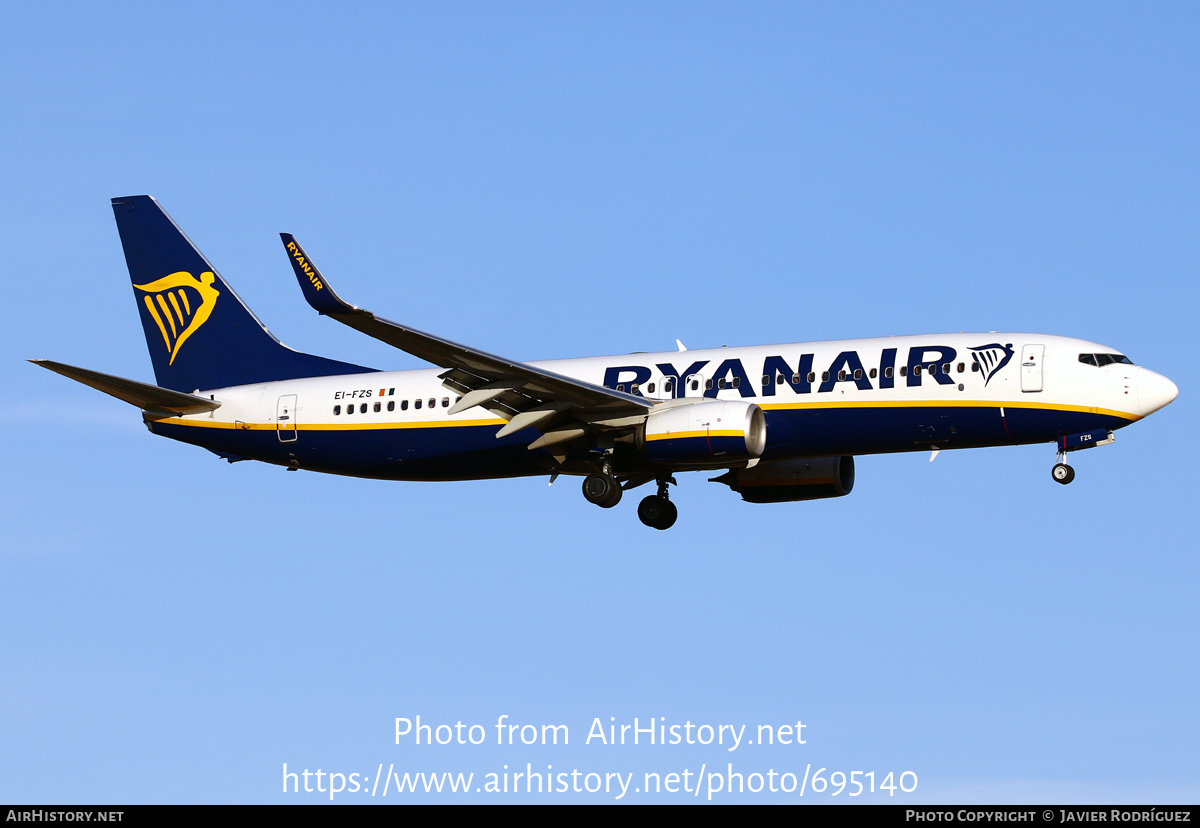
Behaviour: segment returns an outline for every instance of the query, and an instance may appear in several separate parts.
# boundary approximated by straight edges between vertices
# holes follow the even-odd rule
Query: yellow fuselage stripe
[[[377,430],[483,426],[502,426],[506,421],[500,418],[481,420],[462,420],[403,422],[378,422],[347,424],[292,424],[291,429],[310,431],[332,431]],[[170,417],[155,421],[169,424],[221,429],[256,430],[276,430],[277,422],[260,423],[216,421]]]
[[[743,436],[743,432],[739,430],[696,430],[694,431],[687,431],[656,434],[650,434],[645,437],[648,442],[671,439],[681,439],[701,437],[739,437]]]
[[[1117,417],[1133,421],[1141,419],[1140,415],[1117,410],[1095,407],[1040,402],[1010,401],[950,400],[939,401],[932,400],[916,400],[912,401],[866,401],[767,403],[757,403],[764,410],[857,408],[952,408],[957,407],[1030,409],[1064,411],[1098,414]]]
[[[1030,409],[1077,412],[1110,416],[1132,421],[1141,419],[1140,415],[1104,408],[1037,402],[989,401],[905,401],[901,402],[863,401],[825,402],[757,403],[766,410],[833,409],[866,408],[952,408],[957,407]],[[503,426],[506,421],[501,418],[488,419],[387,422],[321,423],[301,424],[292,427],[305,431],[355,431],[488,426]],[[171,417],[156,421],[170,424],[221,429],[262,430],[275,430],[278,424],[273,421],[264,423],[235,422]],[[647,435],[646,441],[700,437],[717,437],[742,436],[741,430],[700,430]]]

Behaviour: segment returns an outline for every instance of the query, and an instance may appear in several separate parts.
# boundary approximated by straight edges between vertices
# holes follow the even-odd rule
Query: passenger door
[[[1021,391],[1026,392],[1041,392],[1043,388],[1043,367],[1044,345],[1024,345],[1022,349],[1021,366]]]

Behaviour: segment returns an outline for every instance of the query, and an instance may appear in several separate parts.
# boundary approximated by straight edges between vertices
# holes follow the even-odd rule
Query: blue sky
[[[653,4],[204,4],[8,4],[0,40],[1,241],[7,258],[0,419],[8,436],[0,515],[0,800],[36,802],[322,802],[323,794],[281,795],[282,766],[375,777],[378,768],[484,774],[510,769],[664,774],[734,763],[734,771],[913,771],[915,793],[863,795],[860,802],[1196,802],[1199,752],[1196,582],[1193,324],[1200,229],[1200,13],[1193,4]],[[421,484],[358,481],[237,463],[148,435],[130,407],[23,362],[44,357],[149,381],[151,375],[108,199],[153,193],[277,336],[298,349],[388,369],[422,364],[310,312],[299,295],[275,234],[293,232],[344,296],[394,319],[519,360],[703,347],[962,330],[1036,331],[1095,339],[1172,378],[1182,390],[1175,404],[1078,459],[1071,487],[1052,483],[1050,445],[860,458],[854,494],[830,501],[754,507],[697,473],[680,476],[678,525],[661,534],[640,525],[632,497],[610,512],[585,503],[574,479]],[[607,747],[583,743],[594,718],[747,725],[805,722],[806,745]],[[430,722],[568,724],[568,747],[394,745],[396,716]],[[432,801],[611,801],[611,794],[506,795],[431,796]],[[344,793],[335,801],[391,803],[424,798]],[[791,794],[745,794],[714,801],[792,801]],[[625,801],[687,801],[686,795],[629,795]]]

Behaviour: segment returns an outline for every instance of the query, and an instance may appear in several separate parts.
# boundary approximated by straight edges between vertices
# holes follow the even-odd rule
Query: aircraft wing
[[[280,233],[306,301],[319,312],[390,345],[448,370],[440,375],[444,385],[463,397],[450,409],[451,414],[479,405],[509,421],[498,433],[498,437],[533,425],[543,432],[543,437],[529,447],[535,448],[573,439],[595,429],[626,428],[641,420],[654,404],[642,397],[596,385],[482,351],[381,318],[340,299],[291,235]]]

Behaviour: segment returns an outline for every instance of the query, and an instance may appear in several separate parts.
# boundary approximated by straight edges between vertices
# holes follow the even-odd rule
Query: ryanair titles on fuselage
[[[827,365],[814,366],[815,353],[802,353],[792,361],[780,355],[767,355],[762,362],[760,371],[750,375],[742,358],[732,357],[721,360],[702,359],[693,361],[685,367],[666,361],[653,363],[663,379],[670,382],[662,391],[676,398],[688,396],[689,383],[703,383],[703,397],[716,398],[721,390],[737,390],[742,397],[775,396],[779,387],[784,386],[798,394],[819,393],[831,393],[839,382],[852,382],[860,391],[893,388],[898,380],[908,387],[919,387],[927,375],[939,385],[953,385],[961,381],[955,376],[969,371],[983,375],[985,385],[1008,364],[1014,353],[1012,344],[990,343],[969,347],[971,368],[954,347],[940,344],[910,346],[896,370],[900,348],[882,348],[877,364],[866,367],[857,350],[843,350]],[[605,368],[604,386],[642,395],[656,373],[647,365],[619,365]]]

